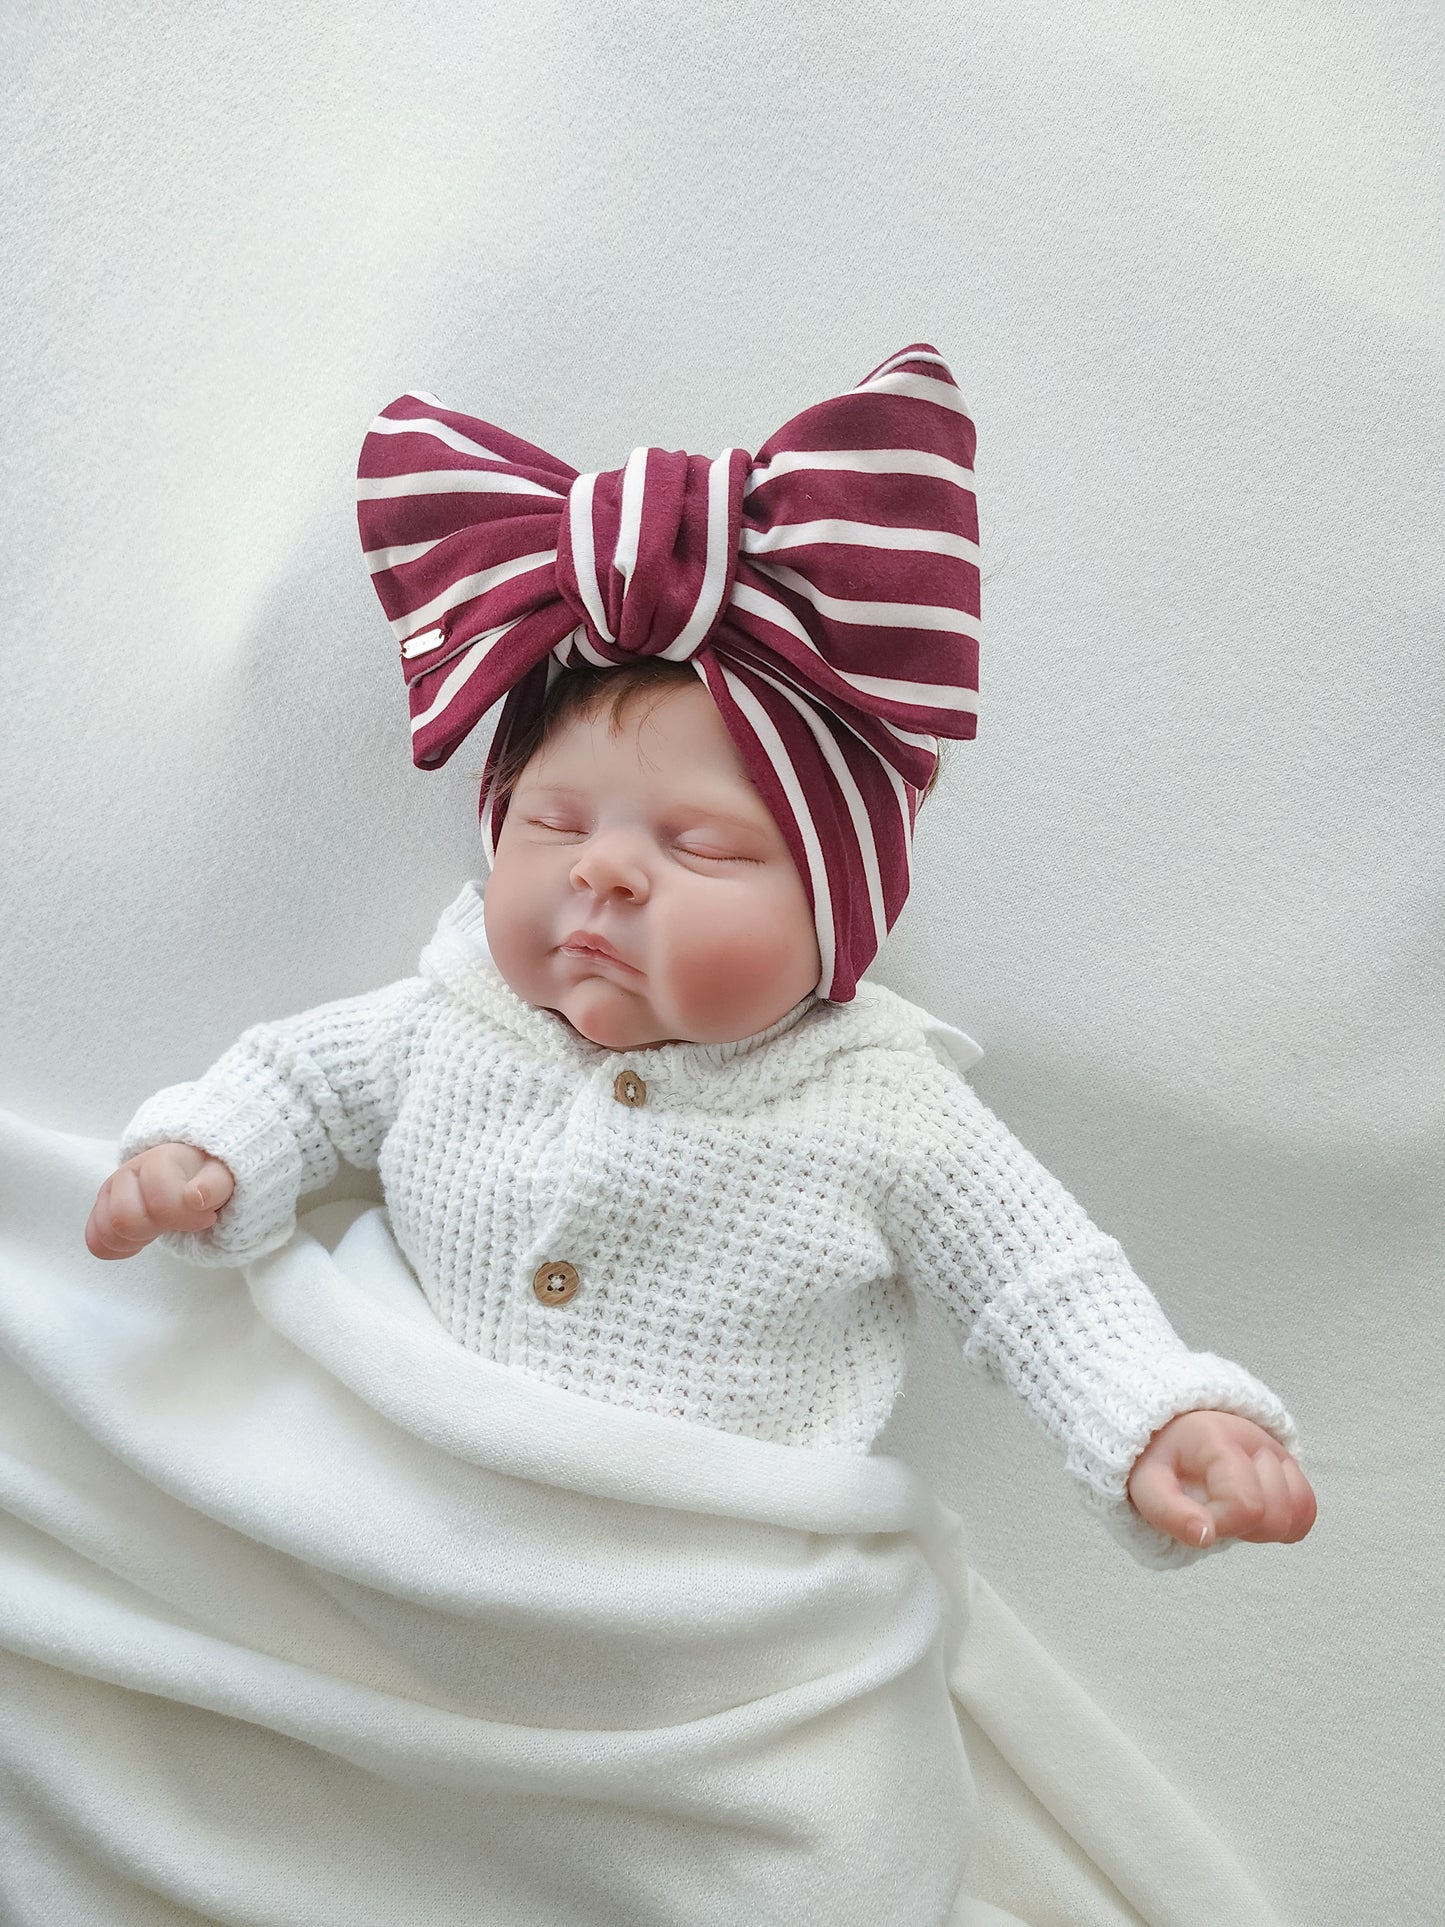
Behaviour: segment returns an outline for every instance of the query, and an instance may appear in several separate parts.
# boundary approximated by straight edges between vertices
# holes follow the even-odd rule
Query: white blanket
[[[1275,1918],[1187,1806],[1038,1647],[968,1564],[957,1518],[901,1460],[773,1446],[573,1396],[502,1369],[457,1347],[434,1320],[377,1206],[320,1204],[286,1247],[242,1271],[196,1270],[157,1250],[108,1266],[84,1251],[82,1226],[114,1147],[0,1118],[0,1689],[0,1917],[21,1927],[168,1927],[191,1922],[440,1927],[752,1927],[1027,1922],[1030,1927],[1261,1927]]]

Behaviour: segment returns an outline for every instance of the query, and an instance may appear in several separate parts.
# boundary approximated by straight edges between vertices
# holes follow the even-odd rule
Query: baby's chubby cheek
[[[532,1002],[547,1001],[542,994],[557,960],[554,953],[558,937],[555,908],[536,902],[519,865],[499,863],[487,880],[483,901],[486,942],[498,971],[517,993]]]
[[[709,1033],[706,1041],[727,1041],[770,1026],[816,986],[819,970],[817,943],[810,919],[794,929],[797,919],[774,916],[756,921],[710,920],[709,928],[677,943],[666,985],[678,1007],[686,1010],[696,1031]]]

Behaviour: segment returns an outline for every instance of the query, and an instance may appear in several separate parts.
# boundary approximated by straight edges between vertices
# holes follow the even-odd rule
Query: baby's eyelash
[[[762,860],[741,856],[716,856],[710,853],[688,850],[683,853],[699,859],[723,863],[755,863]],[[560,834],[582,834],[582,832],[538,819],[524,819],[528,827],[539,827],[555,831]]]

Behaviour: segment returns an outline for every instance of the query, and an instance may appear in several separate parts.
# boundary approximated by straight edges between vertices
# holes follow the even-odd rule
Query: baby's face
[[[778,827],[752,783],[706,689],[700,682],[635,697],[614,739],[606,712],[571,719],[534,755],[513,790],[483,898],[488,945],[502,977],[525,1002],[556,1011],[583,1037],[606,1048],[631,1051],[657,1042],[732,1042],[771,1026],[818,984],[822,964],[806,893]],[[565,947],[576,932],[588,931],[614,948],[621,962]]]

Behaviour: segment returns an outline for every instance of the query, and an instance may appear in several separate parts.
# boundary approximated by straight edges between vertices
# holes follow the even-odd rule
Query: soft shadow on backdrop
[[[1121,1242],[1189,1343],[1237,1358],[1278,1390],[1298,1420],[1320,1520],[1301,1546],[1245,1548],[1177,1575],[1141,1571],[1083,1516],[1051,1451],[1007,1394],[970,1375],[928,1306],[905,1397],[882,1444],[925,1468],[972,1533],[973,1561],[1059,1661],[1229,1841],[1289,1921],[1323,1927],[1439,1918],[1438,1471],[1445,1029],[1442,1019],[1442,469],[1441,26],[1430,7],[1082,5],[861,8],[356,5],[345,19],[310,0],[285,12],[55,8],[11,25],[4,259],[7,753],[0,763],[2,1105],[62,1130],[113,1136],[148,1091],[199,1071],[249,1023],[408,975],[440,909],[483,864],[474,813],[483,739],[430,776],[411,768],[401,676],[356,544],[352,476],[369,419],[404,388],[423,387],[586,468],[617,467],[641,441],[697,452],[747,445],[916,339],[948,356],[976,420],[985,581],[980,735],[954,747],[920,826],[913,896],[873,973],[980,1040],[976,1088]]]

